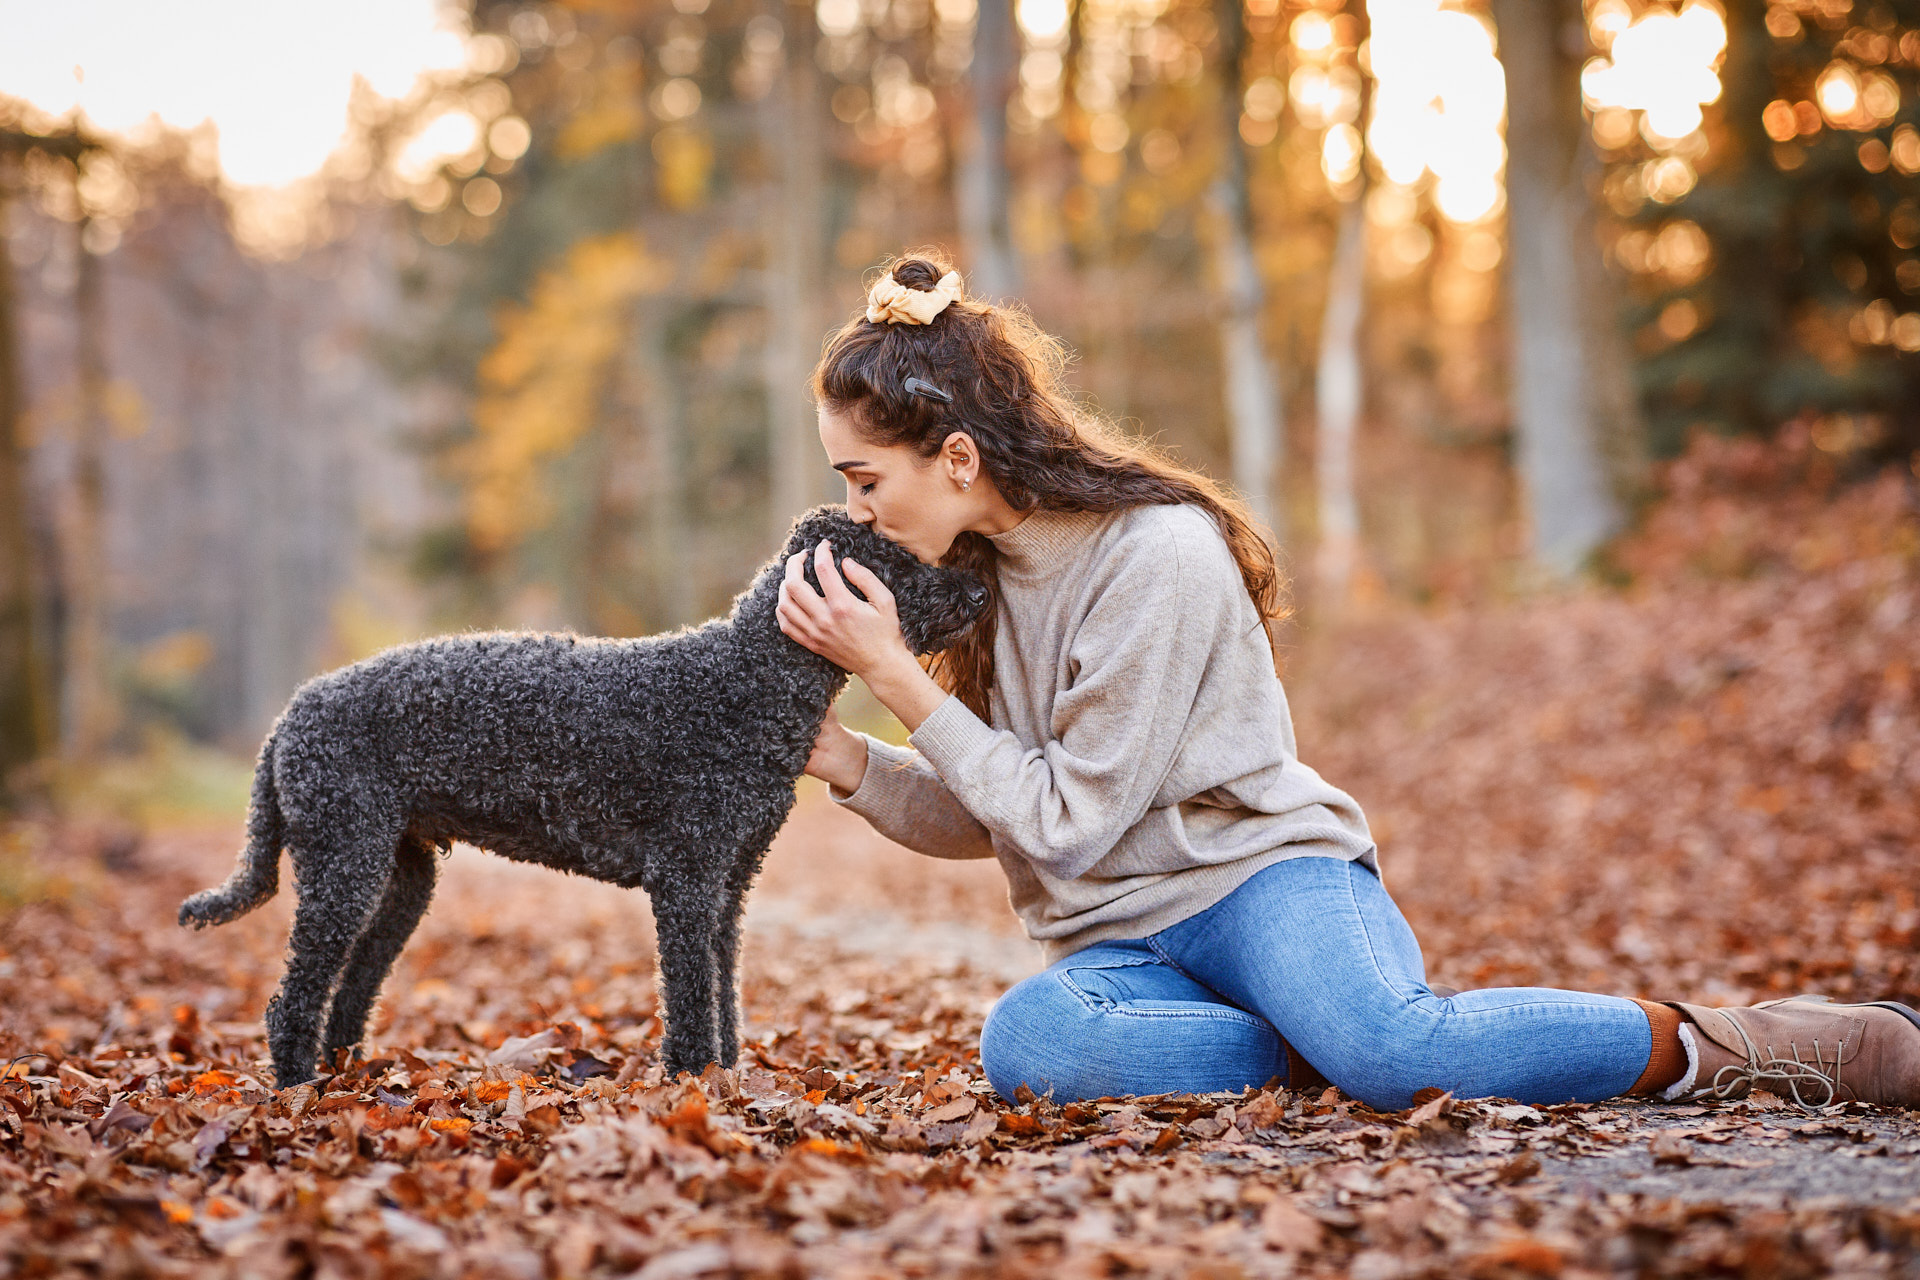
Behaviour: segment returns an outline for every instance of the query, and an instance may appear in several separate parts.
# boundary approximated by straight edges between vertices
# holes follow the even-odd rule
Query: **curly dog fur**
[[[788,811],[816,733],[848,674],[783,635],[774,616],[787,556],[830,539],[836,562],[849,555],[876,572],[896,597],[904,637],[916,653],[936,653],[964,632],[990,603],[986,587],[964,573],[924,564],[834,507],[817,508],[795,523],[782,556],[767,564],[725,617],[671,634],[621,641],[529,632],[456,635],[395,647],[301,685],[258,754],[245,848],[230,879],[184,902],[178,920],[197,928],[234,919],[276,893],[281,849],[289,849],[298,893],[284,979],[265,1016],[277,1084],[283,1087],[313,1078],[316,1057],[357,1045],[381,983],[427,907],[437,874],[435,853],[459,839],[503,855],[647,891],[656,921],[666,1016],[662,1058],[670,1072],[736,1062],[738,1050],[735,966],[743,898]]]

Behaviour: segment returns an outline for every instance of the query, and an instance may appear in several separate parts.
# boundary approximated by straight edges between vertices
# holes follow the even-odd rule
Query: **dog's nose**
[[[974,583],[967,586],[964,591],[965,600],[970,609],[978,610],[986,604],[988,597],[987,589],[982,584]]]

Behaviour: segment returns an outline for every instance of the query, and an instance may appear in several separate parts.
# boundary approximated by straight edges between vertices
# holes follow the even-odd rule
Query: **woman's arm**
[[[839,793],[849,794],[858,790],[862,784],[869,762],[867,741],[864,737],[849,730],[841,723],[833,709],[829,708],[816,739],[804,773],[825,781]]]
[[[808,771],[829,781],[830,799],[862,815],[880,834],[923,855],[952,860],[984,859],[996,856],[990,833],[953,796],[927,761],[917,752],[847,730],[830,713],[821,738],[845,736],[852,746],[827,746],[834,759],[817,772],[810,761]],[[857,751],[861,762],[857,770],[841,768],[840,753],[850,758]]]

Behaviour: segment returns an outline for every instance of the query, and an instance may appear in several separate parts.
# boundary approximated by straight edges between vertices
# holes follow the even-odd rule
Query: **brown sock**
[[[1664,1005],[1635,999],[1649,1020],[1652,1034],[1652,1049],[1645,1069],[1628,1091],[1628,1095],[1651,1095],[1670,1087],[1684,1076],[1688,1063],[1688,1056],[1678,1034],[1682,1019],[1678,1012]]]

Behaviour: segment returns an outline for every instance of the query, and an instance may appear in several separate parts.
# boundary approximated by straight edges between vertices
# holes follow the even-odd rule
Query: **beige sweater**
[[[1104,939],[1146,936],[1210,907],[1264,866],[1303,855],[1359,859],[1378,871],[1374,844],[1358,804],[1297,759],[1289,710],[1260,620],[1225,541],[1202,508],[1152,504],[1105,515],[1036,511],[993,541],[1001,554],[991,727],[951,696],[910,736],[913,751],[868,738],[868,767],[856,792],[829,792],[886,836],[921,853],[942,858],[998,858],[1009,880],[1011,904],[1050,962]]]

